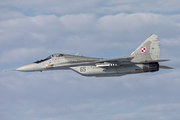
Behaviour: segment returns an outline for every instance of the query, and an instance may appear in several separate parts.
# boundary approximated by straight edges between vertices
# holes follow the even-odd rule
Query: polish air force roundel
[[[141,47],[141,53],[146,53],[147,52],[146,47]]]

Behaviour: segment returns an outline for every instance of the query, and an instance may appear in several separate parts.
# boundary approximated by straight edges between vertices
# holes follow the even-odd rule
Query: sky
[[[29,1],[19,0],[1,0],[0,3],[0,93],[0,119],[3,120],[145,120],[180,120],[180,75],[179,64],[180,58],[179,54],[180,48],[180,0],[153,0],[149,1],[141,0],[33,0]],[[69,70],[38,72],[30,73],[13,71],[7,72],[5,71],[14,69],[26,64],[45,58],[51,54],[56,53],[75,54],[79,51],[79,55],[101,58],[118,58],[126,56],[132,53],[145,39],[149,37],[153,33],[158,35],[161,46],[160,59],[172,59],[168,62],[160,63],[162,65],[167,65],[176,69],[170,70],[163,70],[153,73],[146,73],[131,75],[127,75],[120,77],[107,77],[102,78],[90,77],[85,77]]]

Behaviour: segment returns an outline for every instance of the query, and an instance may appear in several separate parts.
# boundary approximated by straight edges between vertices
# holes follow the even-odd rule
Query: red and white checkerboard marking
[[[147,52],[146,47],[141,47],[141,53],[146,53]]]

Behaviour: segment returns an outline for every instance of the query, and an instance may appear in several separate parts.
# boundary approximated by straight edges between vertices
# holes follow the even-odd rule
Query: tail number
[[[80,72],[86,72],[86,67],[80,67]]]

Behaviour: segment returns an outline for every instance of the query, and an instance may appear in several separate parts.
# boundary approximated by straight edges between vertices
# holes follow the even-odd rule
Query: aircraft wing
[[[103,68],[112,66],[123,65],[128,64],[132,64],[131,61],[134,57],[126,57],[128,58],[123,58],[109,59],[100,59],[96,61],[87,62],[81,63],[75,65],[71,65],[71,66],[84,65],[82,66],[87,65],[96,65],[96,67],[103,67]]]
[[[147,61],[135,62],[131,62],[134,57],[127,57],[123,58],[109,59],[101,59],[94,61],[85,62],[71,65],[71,67],[75,66],[79,65],[77,66],[83,65],[81,66],[88,65],[96,65],[96,67],[100,67],[104,68],[112,66],[124,65],[133,64],[143,64],[152,63],[161,62],[170,61],[168,60],[155,60]]]
[[[125,64],[129,63],[127,64],[131,63],[131,60],[135,57],[129,57],[127,58],[123,58],[109,59],[103,59],[96,61],[91,62],[94,63],[101,63],[105,62],[114,63],[121,63],[119,64],[123,63]]]
[[[101,63],[105,62],[112,63],[125,64],[142,64],[153,63],[160,62],[171,61],[169,60],[155,60],[147,61],[135,62],[131,62],[131,60],[135,57],[126,57],[128,58],[123,58],[109,59],[104,59],[97,61],[92,62],[95,63]]]
[[[123,58],[109,59],[101,59],[93,61],[88,61],[74,64],[73,62],[70,66],[72,67],[77,66],[93,65],[96,65],[98,68],[98,64],[99,64],[103,67],[107,67],[111,65],[112,64],[116,65],[115,64],[121,65],[128,64],[132,64],[131,61],[134,57],[125,57],[127,58]],[[62,64],[61,65],[62,67]]]

